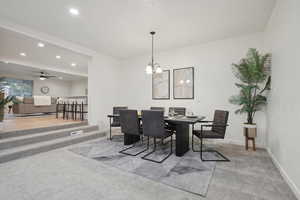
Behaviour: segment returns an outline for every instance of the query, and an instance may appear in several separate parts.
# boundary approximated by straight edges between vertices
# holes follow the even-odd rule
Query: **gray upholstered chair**
[[[111,130],[112,127],[120,127],[120,122],[119,117],[113,117],[112,123],[110,123],[110,135],[109,139],[111,140],[112,139]],[[129,108],[125,106],[121,107],[120,106],[118,107],[113,107],[113,113],[114,115],[118,115],[120,114],[120,110],[124,110]]]
[[[172,139],[173,131],[169,130],[168,131],[165,127],[164,115],[163,111],[149,110],[143,110],[142,112],[143,130],[143,134],[148,137],[147,146],[147,150],[149,147],[149,138],[152,137],[154,138],[154,144],[153,151],[150,152],[143,156],[142,159],[158,163],[161,163],[167,159],[172,153],[173,137]],[[157,145],[156,140],[157,138],[162,139],[168,138],[166,137],[171,137],[170,152],[166,157],[159,161],[147,158],[148,156],[156,151],[156,147]]]
[[[150,110],[162,111],[165,112],[165,108],[163,107],[150,107]]]
[[[137,110],[130,110],[126,109],[128,110],[121,110],[119,111],[120,115],[120,120],[121,130],[124,134],[136,136],[142,136],[142,130],[140,124],[140,119],[139,121]],[[133,146],[124,149],[119,152],[126,155],[135,156],[136,156],[143,152],[147,150],[148,149],[145,149],[135,154],[131,154],[126,152],[128,150],[135,147],[135,144],[131,145]]]
[[[225,137],[226,129],[229,115],[229,111],[216,110],[214,114],[214,117],[213,121],[203,121],[200,123],[207,123],[201,125],[201,129],[199,130],[193,130],[192,137],[192,150],[195,152],[200,152],[200,157],[202,161],[231,161],[219,152],[215,150],[203,150],[203,139],[224,139]],[[204,159],[203,156],[203,152],[210,152],[217,153],[220,157],[221,155],[222,159]],[[198,137],[200,140],[200,151],[196,151],[194,147],[194,136]],[[204,128],[209,128],[209,130],[204,130]]]
[[[185,116],[186,114],[186,108],[182,107],[169,107],[169,116],[171,113],[175,115],[173,116],[177,116],[180,115]],[[167,124],[167,128],[171,130],[174,130],[175,132],[175,126],[172,124]]]
[[[169,113],[170,113],[174,112],[176,116],[177,115],[181,115],[185,116],[186,114],[186,108],[182,107],[169,107]]]
[[[164,113],[165,116],[165,108],[163,107],[150,107],[150,110],[163,111]],[[165,122],[166,126],[165,124],[166,128],[169,128],[170,130],[170,127],[167,122],[166,124]],[[161,140],[163,145],[163,143],[164,139],[162,138]],[[173,130],[175,130],[174,128]]]

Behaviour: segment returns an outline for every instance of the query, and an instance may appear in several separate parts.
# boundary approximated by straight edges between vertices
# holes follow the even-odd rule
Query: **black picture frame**
[[[155,97],[154,90],[154,74],[152,74],[152,100],[170,100],[170,70],[163,70],[163,73],[167,72],[168,74],[168,97],[164,98]]]
[[[173,99],[178,100],[190,99],[194,99],[195,94],[194,89],[195,89],[194,84],[194,77],[195,79],[194,72],[194,67],[187,67],[183,68],[173,69]],[[190,97],[176,97],[176,94],[175,89],[176,89],[175,85],[176,77],[175,79],[176,74],[178,71],[182,71],[183,70],[192,70],[192,76],[189,80],[191,81],[192,85],[192,96]]]

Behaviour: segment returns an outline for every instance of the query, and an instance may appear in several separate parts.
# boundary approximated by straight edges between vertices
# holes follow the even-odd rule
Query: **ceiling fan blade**
[[[43,71],[31,71],[32,73],[36,73],[40,74],[43,73],[47,73]]]

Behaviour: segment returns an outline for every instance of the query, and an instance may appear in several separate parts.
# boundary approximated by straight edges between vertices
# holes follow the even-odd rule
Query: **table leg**
[[[182,156],[187,152],[189,151],[189,124],[176,124],[176,156],[182,157],[180,156]]]

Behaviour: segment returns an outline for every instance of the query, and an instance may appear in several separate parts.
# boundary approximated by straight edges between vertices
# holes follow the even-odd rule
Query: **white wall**
[[[175,106],[183,106],[197,114],[207,116],[207,119],[212,119],[214,110],[219,109],[230,110],[229,123],[230,125],[227,134],[227,139],[236,143],[244,144],[244,140],[242,128],[242,123],[246,122],[246,117],[234,114],[236,107],[228,102],[229,97],[235,94],[238,94],[238,90],[234,84],[237,81],[232,72],[231,64],[238,61],[244,56],[249,48],[256,48],[261,49],[263,41],[263,34],[259,33],[253,35],[213,42],[206,44],[187,47],[169,51],[163,52],[155,56],[157,61],[166,69],[189,67],[195,66],[195,100],[172,100],[172,78],[171,81],[171,100],[152,100],[152,82],[151,75],[145,74],[145,67],[150,59],[150,55],[140,57],[124,61],[120,65],[120,71],[119,105],[126,105],[131,108],[142,109],[149,109],[150,106],[162,106],[166,107]],[[263,112],[257,114],[255,120],[258,124],[259,129],[258,136],[258,144],[261,146],[265,145],[266,131],[265,116]]]
[[[89,93],[88,97],[89,105],[89,115],[88,119],[90,124],[99,125],[100,130],[103,131],[108,129],[108,122],[107,115],[112,113],[112,108],[117,102],[116,96],[117,96],[118,74],[119,70],[118,69],[118,62],[111,57],[105,56],[99,54],[93,57],[93,58],[89,64],[88,73],[88,87]]]
[[[80,80],[72,81],[71,83],[71,87],[70,96],[85,96],[86,94],[86,90],[88,87],[88,80],[86,79],[82,79],[84,80]]]
[[[71,92],[71,81],[67,81],[54,79],[48,79],[43,81],[38,79],[34,79],[33,88],[33,95],[44,95],[41,91],[41,87],[46,86],[50,89],[48,94],[45,95],[50,96],[60,96],[58,97],[65,96],[70,96]]]
[[[300,139],[299,125],[300,115],[299,116],[300,106],[299,100],[300,96],[298,90],[300,84],[300,80],[299,76],[300,72],[299,58],[300,52],[300,0],[278,0],[265,35],[266,47],[272,54],[272,85],[271,96],[268,107],[268,144],[270,151],[283,173],[283,174],[290,184],[300,200],[300,162],[299,158],[300,152],[300,147],[299,143]]]

